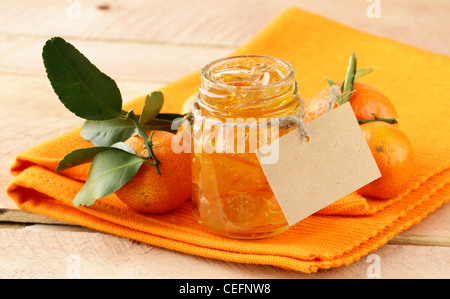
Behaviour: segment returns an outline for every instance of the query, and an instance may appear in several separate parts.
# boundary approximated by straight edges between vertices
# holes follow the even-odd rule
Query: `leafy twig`
[[[151,158],[154,162],[154,166],[156,166],[158,174],[161,175],[159,164],[161,163],[155,156],[152,149],[151,139],[153,135],[153,130],[150,136],[150,140],[149,138],[139,122],[133,110],[129,110],[128,114],[131,118],[135,124],[138,131],[139,136],[144,139],[144,145],[148,151],[148,155],[147,159]]]
[[[362,124],[378,121],[382,121],[390,124],[394,124],[398,123],[398,120],[395,118],[390,119],[382,118],[379,117],[374,113],[371,114],[374,116],[374,119],[370,120],[358,120],[359,123]]]

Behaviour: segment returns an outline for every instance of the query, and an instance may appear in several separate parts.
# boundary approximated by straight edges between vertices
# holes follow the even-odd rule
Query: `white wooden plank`
[[[219,0],[170,0],[137,0],[133,1],[111,0],[107,2],[108,9],[98,9],[106,4],[101,0],[77,0],[72,2],[55,0],[31,0],[18,2],[13,0],[1,0],[0,5],[0,33],[7,33],[11,35],[30,35],[46,37],[57,35],[95,40],[99,39],[129,41],[225,46],[237,47],[249,40],[278,15],[289,7],[295,6],[367,32],[387,37],[444,54],[450,55],[450,41],[444,37],[449,35],[449,24],[450,2],[435,0],[382,0],[380,18],[368,18],[367,11],[371,3],[359,0],[345,0],[337,2],[333,0],[250,0],[246,1],[234,0],[223,1]],[[75,2],[80,3],[79,17],[72,13]]]
[[[104,39],[136,41],[152,41],[168,43],[218,45],[234,46],[240,44],[256,33],[275,16],[286,8],[292,1],[281,2],[272,0],[268,1],[255,0],[245,1],[237,1],[197,0],[193,1],[173,0],[169,1],[161,0],[148,1],[144,0],[128,1],[108,0],[108,9],[98,9],[105,2],[100,0],[86,1],[74,1],[70,3],[63,1],[50,0],[34,1],[30,0],[19,5],[13,1],[2,1],[0,5],[2,23],[0,31],[18,35],[36,35],[40,36],[59,35],[92,39]],[[74,2],[80,3],[78,10]]]
[[[31,223],[52,224],[68,225],[73,226],[68,223],[55,219],[37,214],[15,208],[9,209],[0,209],[0,224],[5,223],[27,224]],[[5,203],[9,202],[5,198]]]
[[[66,278],[75,276],[83,278],[224,278],[248,279],[253,278],[293,278],[310,279],[333,278],[373,278],[373,267],[379,268],[379,278],[450,278],[450,248],[444,247],[400,246],[386,245],[374,252],[375,256],[365,256],[350,265],[328,270],[322,270],[314,274],[308,274],[285,270],[276,267],[260,265],[242,264],[203,258],[164,249],[140,243],[123,238],[96,232],[79,232],[73,229],[54,231],[19,229],[15,230],[3,229],[0,233],[2,244],[0,248],[0,278]],[[79,272],[75,271],[77,260],[79,264]],[[378,259],[379,264],[375,264]]]
[[[201,68],[212,60],[223,57],[231,52],[231,48],[204,48],[196,46],[181,46],[135,43],[124,43],[105,41],[90,41],[67,38],[66,40],[72,44],[79,50],[95,65],[103,72],[116,80],[137,81],[146,81],[166,83],[176,80]],[[7,73],[29,75],[46,75],[42,59],[42,50],[47,38],[25,36],[11,37],[0,36],[3,40],[0,49],[0,73]]]
[[[419,223],[404,231],[403,234],[408,235],[424,235],[445,236],[450,237],[450,204],[448,203],[442,206],[429,215]]]
[[[427,246],[431,246],[450,247],[450,237],[446,236],[438,236],[420,235],[402,234],[394,237],[389,243],[395,245],[412,245]]]

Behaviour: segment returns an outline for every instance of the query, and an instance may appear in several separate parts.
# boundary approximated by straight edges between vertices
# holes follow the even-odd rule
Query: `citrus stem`
[[[138,120],[133,110],[130,110],[128,113],[131,118],[133,121],[138,131],[139,136],[144,139],[144,145],[146,148],[148,152],[148,156],[146,159],[152,158],[151,159],[155,162],[149,164],[152,165],[156,166],[158,174],[161,175],[161,173],[159,167],[160,161],[156,158],[152,149],[152,144],[151,140],[154,133],[154,131],[151,132],[150,137],[147,137],[145,130],[143,129]]]
[[[154,131],[152,131],[149,137],[149,142],[148,140],[150,147],[150,152],[153,160],[158,164],[162,163],[156,158],[156,157],[153,152],[153,150],[151,146],[152,146],[152,138],[154,134]]]
[[[374,117],[374,119],[370,120],[359,120],[357,121],[361,124],[373,122],[378,121],[382,121],[390,124],[394,124],[398,123],[398,120],[395,118],[390,119],[382,118],[378,117],[376,114],[372,113],[372,114]]]
[[[122,120],[127,120],[129,118],[129,114],[125,111],[123,110],[122,109],[121,114],[118,118]]]

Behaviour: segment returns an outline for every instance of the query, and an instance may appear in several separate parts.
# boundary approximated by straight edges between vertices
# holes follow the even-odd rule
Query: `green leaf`
[[[353,87],[355,79],[356,70],[357,62],[355,54],[353,52],[350,58],[346,76],[343,83],[343,88],[341,88],[343,92],[343,96],[342,101],[340,104],[341,105],[347,102],[350,97],[352,92],[353,92]]]
[[[110,150],[118,150],[125,151],[131,154],[136,154],[133,148],[122,142],[121,142],[108,146],[103,146],[93,147],[87,148],[77,149],[66,155],[59,163],[57,169],[56,167],[56,172],[60,172],[78,165],[90,162],[97,154],[103,151]]]
[[[121,116],[122,100],[120,91],[113,79],[103,73],[72,45],[59,37],[55,37],[48,40],[43,48],[42,55],[48,78],[55,92],[58,96],[61,102],[73,113],[82,118],[89,120],[107,120]]]
[[[326,78],[327,81],[330,85],[331,86],[337,85],[335,82],[328,78]]]
[[[143,124],[147,122],[156,117],[159,113],[163,105],[164,100],[163,95],[161,92],[152,92],[151,96],[147,95],[142,112],[140,116],[139,123]]]
[[[373,70],[372,68],[368,68],[366,69],[361,69],[356,71],[355,75],[355,79],[354,79],[355,81],[364,76],[372,72]]]
[[[82,205],[87,206],[94,204],[97,199],[111,194],[119,189],[128,182],[136,175],[144,161],[141,159],[125,151],[107,150],[99,153],[94,157],[86,183],[80,191],[74,198],[73,203],[76,206]]]
[[[133,135],[135,130],[135,125],[131,119],[114,118],[114,119],[102,121],[91,121],[89,120],[84,123],[82,127],[81,134],[82,138],[89,141],[97,146],[109,146],[117,142],[121,142],[125,141]]]

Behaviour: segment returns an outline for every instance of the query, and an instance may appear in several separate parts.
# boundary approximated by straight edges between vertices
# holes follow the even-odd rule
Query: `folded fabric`
[[[362,32],[292,7],[280,15],[259,34],[233,54],[261,54],[275,56],[289,61],[294,67],[302,96],[309,99],[327,85],[326,77],[336,80],[343,79],[350,54],[356,52],[359,68],[373,67],[374,72],[361,80],[379,89],[390,98],[398,110],[400,127],[411,139],[416,157],[416,171],[407,189],[398,197],[388,200],[374,200],[351,194],[310,216],[277,237],[262,240],[248,241],[228,239],[202,228],[193,217],[189,201],[165,215],[146,215],[135,212],[120,202],[114,194],[100,199],[92,207],[74,207],[71,200],[82,187],[89,171],[89,163],[58,173],[54,172],[58,163],[71,150],[93,145],[80,137],[80,128],[20,153],[10,168],[15,177],[8,185],[7,192],[19,208],[87,227],[173,250],[204,257],[243,263],[264,264],[309,273],[322,269],[347,265],[383,245],[396,234],[417,223],[450,199],[450,96],[447,89],[450,84],[450,58]],[[179,112],[185,99],[197,91],[200,81],[199,73],[195,72],[161,89],[165,97],[164,112]],[[141,111],[144,97],[126,103],[126,108]]]

